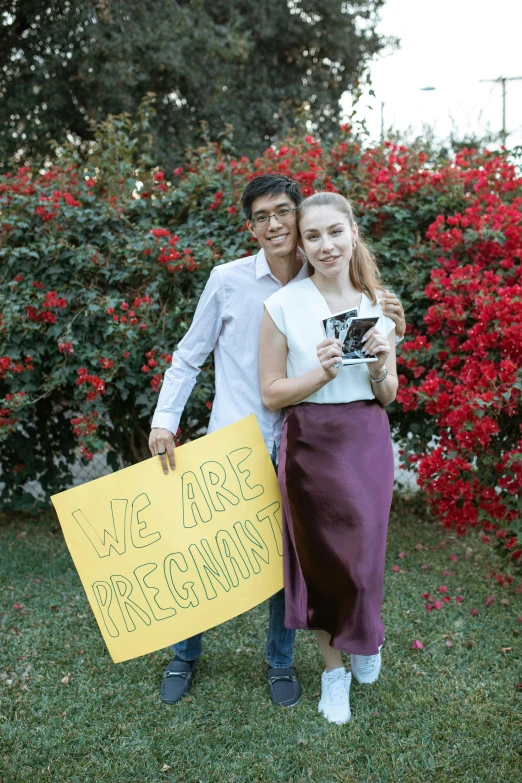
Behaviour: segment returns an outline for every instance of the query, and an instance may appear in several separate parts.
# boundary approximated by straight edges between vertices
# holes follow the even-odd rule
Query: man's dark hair
[[[246,187],[241,197],[241,201],[244,212],[248,220],[252,220],[252,206],[255,200],[263,196],[267,196],[282,194],[286,194],[294,203],[297,208],[304,198],[296,181],[279,174],[266,174],[253,178]]]

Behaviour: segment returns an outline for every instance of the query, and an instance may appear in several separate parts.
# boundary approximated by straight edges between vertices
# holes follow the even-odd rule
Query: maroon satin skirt
[[[331,634],[331,646],[345,652],[364,655],[376,654],[384,639],[384,630],[381,618],[387,526],[393,493],[394,461],[387,413],[377,400],[336,404],[301,403],[288,409],[284,418],[278,471],[284,510],[284,576],[286,609],[284,626],[294,629],[321,629]]]

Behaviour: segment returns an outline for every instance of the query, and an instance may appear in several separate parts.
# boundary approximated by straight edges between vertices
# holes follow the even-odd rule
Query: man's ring
[[[156,454],[161,456],[166,454],[166,450],[165,450],[161,452],[156,452],[158,453]]]

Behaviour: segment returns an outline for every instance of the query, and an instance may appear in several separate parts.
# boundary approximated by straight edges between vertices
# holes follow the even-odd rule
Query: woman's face
[[[353,250],[353,243],[357,236],[357,225],[352,229],[349,222],[348,216],[333,206],[317,206],[306,209],[299,221],[299,228],[305,254],[316,271],[327,277],[334,277],[347,273]]]

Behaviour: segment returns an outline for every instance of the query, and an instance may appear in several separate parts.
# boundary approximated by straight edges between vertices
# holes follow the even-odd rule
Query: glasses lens
[[[284,222],[290,221],[294,214],[295,210],[290,208],[284,208],[273,214],[274,215],[261,216],[256,218],[251,222],[255,228],[267,228],[272,217],[275,217],[277,221]]]

